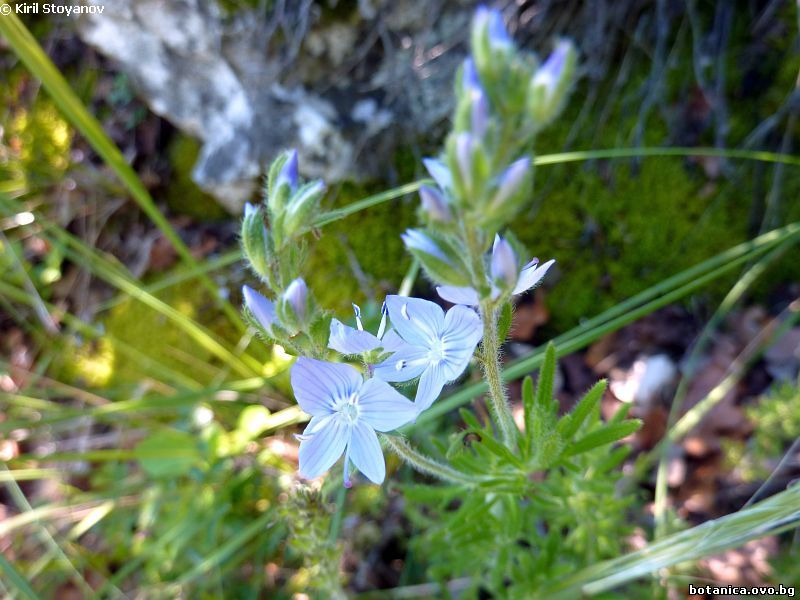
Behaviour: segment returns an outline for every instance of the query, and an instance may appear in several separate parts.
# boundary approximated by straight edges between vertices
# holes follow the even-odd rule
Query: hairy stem
[[[382,438],[394,452],[408,464],[419,472],[430,475],[451,483],[473,485],[476,483],[471,477],[448,466],[444,465],[412,448],[408,442],[403,438],[395,436],[383,435]]]
[[[509,448],[514,448],[516,428],[507,398],[505,388],[500,375],[501,371],[497,322],[497,312],[490,301],[486,300],[480,304],[483,326],[482,361],[490,395],[489,407],[492,415],[500,430],[504,444]]]
[[[490,412],[501,434],[503,442],[508,448],[512,448],[516,438],[515,431],[516,429],[507,399],[505,389],[500,376],[501,370],[499,352],[500,341],[498,337],[497,322],[497,312],[494,301],[487,297],[480,303],[480,312],[483,323],[482,360],[484,371],[490,394]],[[486,273],[483,255],[484,249],[478,234],[474,229],[464,225],[461,230],[469,255],[472,280],[473,286],[481,293],[486,281]]]

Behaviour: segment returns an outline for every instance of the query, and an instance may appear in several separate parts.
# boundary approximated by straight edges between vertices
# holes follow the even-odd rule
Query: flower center
[[[356,394],[351,394],[349,397],[339,400],[335,408],[336,412],[350,424],[355,424],[358,419],[360,412],[360,408],[358,404],[358,398]]]
[[[443,340],[437,338],[431,345],[429,351],[429,358],[432,362],[439,363],[445,359],[445,351],[444,344]]]

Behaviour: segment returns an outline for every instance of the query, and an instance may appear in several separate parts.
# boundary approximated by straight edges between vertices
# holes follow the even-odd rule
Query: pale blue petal
[[[447,312],[445,319],[445,328],[442,338],[445,359],[442,364],[443,371],[447,381],[451,381],[460,376],[466,368],[477,344],[482,338],[483,333],[481,319],[473,310],[463,306],[455,306]]]
[[[402,346],[388,358],[382,362],[374,366],[374,376],[380,380],[392,382],[402,382],[411,380],[419,376],[428,364],[428,359],[429,351],[426,347],[411,345],[404,342]]]
[[[385,297],[387,308],[392,324],[401,337],[408,343],[421,346],[428,347],[438,339],[444,324],[444,311],[436,304],[426,300],[393,295]]]
[[[356,423],[353,427],[348,449],[348,454],[354,465],[371,481],[376,484],[381,484],[385,478],[385,462],[377,436],[374,430],[365,423]]]
[[[444,286],[438,286],[436,290],[439,296],[443,299],[454,304],[461,304],[470,306],[474,306],[479,304],[478,292],[474,289],[470,287]]]
[[[290,374],[291,383],[296,399],[302,410],[313,416],[324,416],[331,413],[336,400],[348,397],[352,394],[358,392],[363,382],[361,374],[354,368],[348,365],[331,363],[304,357],[300,357],[292,367]]]
[[[381,347],[387,352],[395,352],[408,345],[398,334],[395,330],[390,330],[381,338]]]
[[[421,376],[415,399],[415,403],[419,412],[423,411],[430,407],[434,401],[438,398],[446,381],[446,377],[444,372],[443,363],[436,365],[430,365]]]
[[[400,427],[414,420],[418,414],[417,407],[409,400],[388,384],[378,379],[374,378],[365,382],[359,394],[359,418],[377,431],[386,432]]]
[[[272,331],[272,326],[277,320],[275,308],[272,302],[262,295],[245,284],[242,289],[246,307],[257,321],[266,331],[270,336],[274,335]]]
[[[530,263],[521,271],[517,284],[512,293],[516,295],[526,291],[538,284],[545,275],[548,270],[556,261],[551,259],[537,268],[536,263]]]
[[[382,345],[380,340],[369,332],[353,328],[344,324],[334,317],[330,324],[330,333],[328,347],[341,353],[347,355],[358,354],[376,349]]]
[[[317,426],[315,432],[301,442],[299,450],[299,472],[304,478],[312,479],[320,476],[332,466],[342,454],[351,437],[352,425],[332,415],[322,424]]]
[[[445,190],[452,188],[452,176],[449,169],[444,162],[438,159],[427,158],[423,160],[425,167],[433,179],[435,180],[439,187]]]

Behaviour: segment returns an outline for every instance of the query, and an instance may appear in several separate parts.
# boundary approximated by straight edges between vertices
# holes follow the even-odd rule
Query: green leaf
[[[523,457],[527,460],[530,456],[533,445],[532,441],[533,433],[533,415],[534,391],[532,377],[526,376],[523,381],[522,388],[522,394],[524,421],[524,434],[521,440],[521,452]]]
[[[554,344],[551,341],[547,346],[545,353],[544,362],[540,370],[539,379],[537,383],[535,405],[546,414],[552,410],[554,404],[553,399],[553,393],[556,365],[556,353]]]
[[[511,302],[506,302],[502,307],[500,311],[498,325],[498,339],[502,342],[508,337],[513,321],[513,308]]]
[[[635,419],[617,423],[610,423],[588,434],[569,446],[562,456],[567,457],[574,456],[581,453],[586,452],[595,448],[613,443],[629,435],[637,430],[641,427],[642,423],[639,419]]]
[[[120,150],[104,131],[100,123],[87,109],[62,75],[24,24],[15,14],[11,14],[0,17],[0,32],[14,52],[36,78],[40,81],[62,113],[83,136],[97,153],[114,172],[142,210],[163,233],[186,265],[197,270],[199,281],[220,303],[221,309],[239,331],[245,331],[245,326],[238,313],[229,302],[223,300],[217,285],[199,269],[198,263],[187,246],[154,201],[147,189]]]
[[[134,455],[143,469],[151,476],[156,478],[181,476],[185,474],[200,461],[200,453],[194,436],[186,432],[171,429],[167,429],[155,433],[138,444],[134,450]]]
[[[601,380],[596,383],[581,399],[572,410],[570,414],[566,416],[560,421],[559,426],[560,433],[565,440],[570,440],[575,435],[587,418],[599,403],[607,387],[607,380]]]
[[[31,600],[39,600],[39,596],[35,593],[26,580],[4,556],[0,553],[0,570],[4,575],[4,581],[6,586],[12,594],[15,592],[21,597]]]
[[[462,419],[468,427],[476,432],[481,433],[483,432],[483,428],[478,421],[474,414],[469,411],[462,408],[458,411]]]

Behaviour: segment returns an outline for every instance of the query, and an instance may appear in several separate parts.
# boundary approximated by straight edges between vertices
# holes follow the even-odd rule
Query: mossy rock
[[[179,134],[171,142],[168,149],[169,162],[172,168],[172,176],[163,196],[170,210],[177,214],[189,216],[199,221],[217,221],[230,217],[223,207],[211,196],[198,187],[191,175],[200,150],[200,143],[188,136]]]
[[[60,366],[68,380],[83,381],[94,388],[140,383],[148,374],[147,369],[118,351],[113,342],[118,341],[139,351],[161,367],[204,384],[212,383],[221,366],[220,361],[171,320],[152,308],[134,299],[127,299],[110,310],[103,322],[108,335],[101,340],[87,342],[62,353],[66,362]],[[238,340],[234,330],[224,319],[206,290],[191,280],[168,288],[155,295],[161,300],[224,339],[233,347]],[[149,376],[158,378],[156,374],[149,372]]]
[[[349,312],[351,303],[363,303],[370,299],[367,294],[372,293],[380,300],[384,293],[392,293],[396,291],[411,263],[411,258],[405,251],[400,235],[405,229],[417,223],[416,211],[417,201],[415,195],[375,206],[324,227],[321,238],[314,242],[310,260],[305,275],[310,284],[319,303],[326,308],[339,312]],[[337,207],[352,203],[380,190],[349,183],[340,186],[335,203]]]

